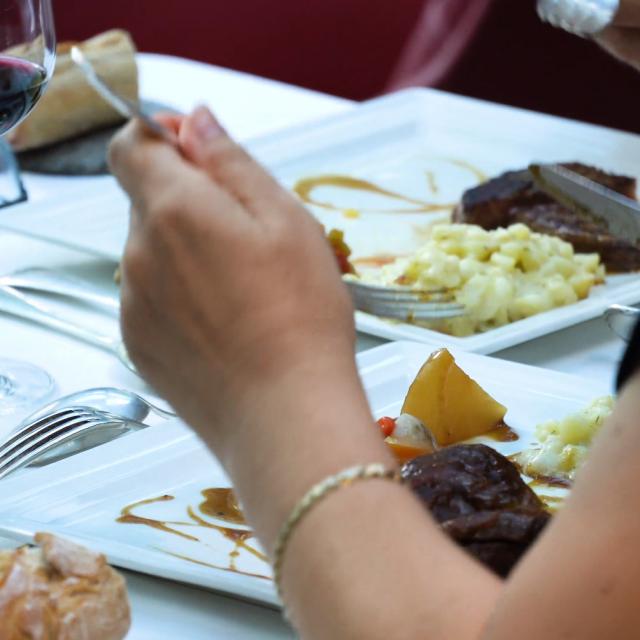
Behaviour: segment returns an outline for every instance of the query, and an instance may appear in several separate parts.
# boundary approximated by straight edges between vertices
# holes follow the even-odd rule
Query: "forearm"
[[[622,0],[617,14],[612,25],[596,36],[596,41],[606,50],[620,60],[640,70],[640,0]]]
[[[619,9],[614,22],[614,26],[625,27],[640,28],[640,0],[621,0]]]
[[[601,431],[577,480],[570,497],[536,545],[519,565],[507,583],[492,619],[486,640],[509,640],[516,636],[522,640],[573,638],[584,640],[600,640],[604,638],[634,638],[640,625],[640,611],[637,606],[640,565],[637,561],[637,541],[640,534],[640,512],[637,507],[638,457],[640,450],[640,431],[637,424],[640,411],[640,373],[629,381],[618,401],[615,411]],[[527,621],[523,631],[523,620]]]

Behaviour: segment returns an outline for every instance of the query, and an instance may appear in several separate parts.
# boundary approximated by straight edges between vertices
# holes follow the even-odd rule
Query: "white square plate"
[[[219,465],[194,435],[176,422],[134,434],[44,468],[28,471],[0,482],[0,534],[19,540],[30,540],[37,531],[55,532],[105,553],[113,564],[165,578],[186,582],[270,605],[278,604],[272,582],[262,576],[270,576],[268,565],[241,548],[236,559],[238,572],[228,571],[233,544],[219,532],[186,525],[169,525],[183,532],[200,538],[197,542],[146,526],[115,522],[123,507],[137,501],[169,495],[175,499],[143,506],[135,511],[138,515],[164,520],[185,521],[188,504],[197,510],[203,488],[228,486],[228,481]],[[609,392],[609,386],[558,373],[464,352],[454,352],[458,363],[490,393],[509,408],[505,421],[521,435],[520,441],[509,443],[488,442],[506,454],[518,451],[530,443],[535,425],[545,420],[561,417],[584,406],[596,397]],[[357,355],[359,368],[374,416],[397,415],[409,385],[433,349],[420,343],[396,342]]]
[[[372,101],[354,110],[306,127],[300,127],[252,143],[251,150],[273,171],[282,184],[291,189],[302,178],[335,174],[355,177],[419,201],[440,204],[458,203],[463,192],[484,177],[493,177],[505,171],[526,168],[531,161],[546,162],[579,161],[639,179],[640,136],[427,89],[412,89]],[[640,274],[609,275],[606,284],[594,288],[588,299],[467,338],[450,337],[412,324],[395,322],[359,312],[355,316],[359,331],[394,340],[413,340],[480,353],[492,353],[598,316],[612,303],[632,304],[640,301]],[[366,192],[324,186],[313,193],[316,200],[341,206],[338,211],[312,205],[311,209],[327,228],[342,228],[355,259],[383,254],[399,255],[419,248],[432,222],[447,217],[448,211],[429,213],[362,213],[353,219],[343,209],[408,208],[409,204]]]
[[[269,168],[283,185],[290,189],[302,178],[330,174],[351,175],[412,198],[445,205],[457,202],[463,192],[485,176],[493,176],[510,169],[524,168],[532,161],[548,162],[578,160],[611,171],[639,178],[637,159],[640,155],[640,136],[428,89],[411,89],[365,103],[344,113],[262,137],[246,144],[250,151]],[[107,179],[74,189],[57,201],[18,205],[0,214],[0,227],[77,248],[117,261],[122,254],[128,226],[128,203],[113,181]],[[480,334],[464,338],[451,337],[410,324],[389,321],[361,312],[356,316],[358,330],[389,339],[409,339],[481,353],[491,353],[596,317],[612,303],[629,304],[640,302],[640,275],[627,274],[610,276],[606,284],[593,289],[589,298],[564,308],[556,309]],[[433,213],[363,213],[355,219],[341,212],[313,206],[313,212],[327,228],[343,228],[356,258],[382,254],[402,254],[417,249],[432,221],[447,216],[446,210]],[[398,208],[398,201],[365,192],[325,187],[314,194],[322,200],[357,210],[372,208]]]

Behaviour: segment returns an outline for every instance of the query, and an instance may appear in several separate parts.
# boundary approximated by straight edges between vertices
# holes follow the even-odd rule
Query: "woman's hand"
[[[294,197],[284,190],[224,132],[207,109],[199,108],[190,117],[164,119],[178,134],[182,152],[146,134],[138,124],[129,124],[111,145],[110,163],[114,173],[132,200],[130,231],[122,264],[122,330],[131,358],[144,376],[220,453],[230,432],[239,431],[248,414],[255,417],[262,388],[304,376],[312,363],[314,371],[339,378],[341,370],[353,375],[354,333],[352,307],[322,229]]]
[[[640,71],[640,0],[621,0],[619,11],[612,25],[599,34],[596,38],[600,45],[617,58],[631,65]]]

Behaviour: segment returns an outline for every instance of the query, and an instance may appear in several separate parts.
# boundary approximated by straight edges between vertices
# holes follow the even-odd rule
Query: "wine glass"
[[[0,0],[0,136],[4,135],[23,120],[28,115],[44,92],[53,72],[55,61],[55,33],[50,0]],[[54,381],[44,370],[27,363],[0,357],[0,414],[7,414],[26,407],[50,395],[54,388]],[[5,148],[4,158],[11,157],[5,141],[1,141]]]

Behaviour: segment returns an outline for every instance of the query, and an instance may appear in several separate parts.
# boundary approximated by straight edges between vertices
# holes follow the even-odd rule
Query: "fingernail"
[[[195,131],[200,139],[201,142],[207,141],[220,134],[224,131],[209,109],[205,106],[198,106],[194,111],[192,115],[192,120]]]

